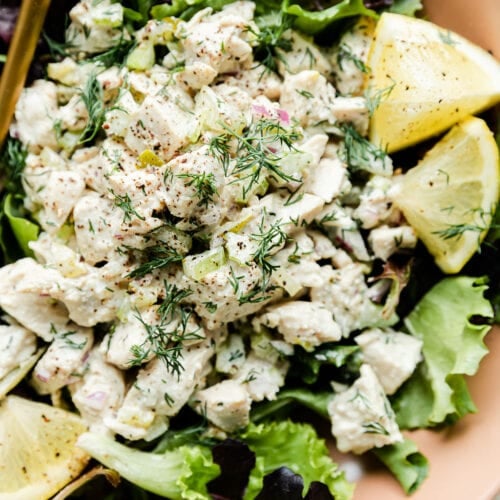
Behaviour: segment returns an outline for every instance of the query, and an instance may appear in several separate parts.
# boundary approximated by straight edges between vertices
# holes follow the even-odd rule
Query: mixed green
[[[71,498],[144,499],[162,497],[174,499],[349,499],[354,487],[331,457],[324,440],[329,424],[341,451],[372,452],[390,469],[407,493],[413,493],[427,476],[427,460],[399,430],[448,426],[475,409],[464,376],[474,374],[487,350],[482,340],[498,316],[499,292],[498,228],[495,222],[480,250],[460,275],[444,277],[396,209],[386,204],[394,168],[416,163],[417,149],[390,156],[365,139],[370,112],[378,103],[355,85],[368,71],[359,50],[344,43],[357,34],[366,50],[367,28],[383,9],[414,16],[421,8],[420,1],[240,2],[225,0],[122,1],[90,0],[76,4],[63,41],[47,37],[47,75],[32,86],[43,109],[39,113],[25,92],[0,160],[3,183],[0,217],[0,234],[3,324],[20,329],[34,348],[46,349],[32,373],[14,390],[36,399],[58,401],[81,414],[91,429],[78,442],[98,463],[118,472],[123,480],[117,487],[97,478],[73,492]],[[386,341],[390,353],[406,352],[398,375],[379,384],[391,360],[378,361],[370,348]],[[390,225],[390,251],[378,250],[369,235]],[[335,171],[339,177],[337,191],[323,191]],[[30,318],[30,309],[47,313]],[[231,30],[231,37],[210,37]],[[337,82],[346,91],[334,94]]]

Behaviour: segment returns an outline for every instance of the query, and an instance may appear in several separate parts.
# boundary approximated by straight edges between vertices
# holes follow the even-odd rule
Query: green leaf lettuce
[[[416,491],[428,475],[428,460],[419,451],[416,444],[407,437],[404,441],[373,450],[374,454],[385,464],[398,480],[406,493],[410,494]]]
[[[309,424],[297,423],[288,420],[277,422],[267,422],[261,425],[251,424],[241,436],[257,457],[256,466],[252,472],[245,499],[252,499],[261,490],[264,476],[283,466],[302,476],[306,492],[312,481],[320,481],[326,485],[336,500],[346,500],[352,498],[353,486],[345,479],[344,475],[330,457],[325,442],[318,437],[313,427]]]
[[[213,463],[210,448],[205,446],[189,445],[184,445],[172,450],[161,453],[145,452],[122,445],[108,436],[87,432],[80,436],[78,446],[85,450],[94,458],[106,466],[117,471],[123,478],[148,491],[173,500],[206,500],[209,496],[205,485],[219,474],[219,466]]]
[[[295,3],[289,5],[289,1],[285,1],[282,8],[285,13],[296,16],[294,26],[305,33],[312,34],[318,33],[326,28],[335,21],[346,18],[361,15],[373,17],[377,17],[377,14],[372,10],[366,8],[362,0],[343,0],[323,10],[315,11],[309,11],[304,9],[299,5]]]
[[[492,305],[483,297],[487,287],[482,279],[463,276],[444,278],[425,295],[404,321],[409,332],[423,340],[423,361],[412,378],[398,392],[392,400],[400,427],[405,428],[427,427],[455,421],[467,413],[475,412],[475,408],[466,385],[464,375],[472,375],[476,373],[480,360],[488,352],[483,340],[490,327],[485,320],[490,321],[493,316]]]
[[[3,211],[9,223],[11,229],[24,255],[32,257],[33,253],[29,247],[28,243],[37,239],[39,231],[39,226],[24,217],[20,209],[16,204],[16,199],[12,194],[8,194],[5,198],[4,202]]]

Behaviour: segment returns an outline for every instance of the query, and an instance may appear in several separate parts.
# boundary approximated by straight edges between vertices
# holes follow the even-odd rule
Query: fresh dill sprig
[[[478,237],[478,246],[480,242],[480,237],[482,233],[495,226],[495,224],[491,224],[493,217],[493,211],[485,211],[481,208],[477,208],[471,211],[478,216],[475,222],[465,223],[449,224],[445,229],[433,231],[432,234],[435,234],[439,236],[444,240],[454,239],[458,240],[467,232],[477,233]],[[446,209],[449,213],[453,213],[454,207],[451,206]]]
[[[197,174],[195,173],[178,174],[177,177],[180,178],[187,179],[186,186],[188,187],[192,186],[196,191],[196,196],[198,199],[197,206],[202,207],[208,207],[208,204],[213,202],[215,196],[218,196],[218,191],[214,174],[202,172]]]
[[[263,302],[269,298],[268,294],[274,287],[270,287],[269,283],[273,272],[280,266],[271,262],[270,257],[275,253],[274,250],[280,248],[286,243],[288,236],[284,230],[280,220],[274,222],[268,225],[266,222],[266,213],[264,213],[258,227],[258,231],[250,236],[257,242],[257,247],[252,255],[253,260],[261,270],[262,276],[258,283],[247,293],[241,294],[240,285],[240,281],[244,276],[237,276],[233,268],[231,266],[229,281],[238,299],[239,304]]]
[[[340,69],[344,70],[343,66],[343,62],[348,61],[352,61],[355,67],[365,74],[369,73],[369,69],[362,60],[353,53],[351,47],[343,43],[339,45],[337,56],[337,63]]]
[[[64,341],[65,345],[69,348],[81,350],[87,345],[87,340],[84,339],[82,342],[75,342],[72,337],[74,335],[78,332],[74,331],[66,331],[68,332],[58,333],[57,336],[58,337]]]
[[[229,170],[229,165],[231,157],[231,141],[232,139],[231,134],[224,134],[218,135],[210,139],[209,148],[210,154],[219,161],[223,168],[225,174],[227,177]]]
[[[315,220],[316,225],[321,229],[325,229],[325,226],[331,225],[329,223],[338,221],[340,218],[338,211],[334,209],[334,210],[323,215],[319,220]]]
[[[387,99],[395,87],[396,83],[397,82],[393,82],[392,84],[384,88],[374,90],[370,85],[364,92],[364,96],[369,114],[369,116],[373,116],[376,110],[385,99]]]
[[[46,33],[41,33],[46,43],[49,50],[51,56],[55,59],[57,59],[69,56],[70,51],[76,46],[70,41],[60,42],[49,37]]]
[[[271,262],[270,257],[275,253],[274,250],[282,247],[286,242],[288,237],[280,220],[273,222],[267,228],[266,219],[266,214],[264,213],[259,224],[258,231],[250,236],[259,244],[252,255],[254,262],[261,268],[262,277],[258,285],[247,293],[238,297],[239,303],[255,303],[265,301],[268,297],[265,292],[270,292],[269,284],[272,274],[279,266]],[[238,290],[233,283],[232,282],[233,289]],[[233,275],[233,278],[239,278]]]
[[[178,377],[184,369],[182,362],[182,351],[184,341],[194,340],[202,338],[196,331],[188,332],[188,322],[192,312],[181,309],[179,321],[171,322],[161,322],[157,324],[150,324],[145,321],[139,313],[137,313],[137,318],[143,326],[147,335],[147,339],[143,344],[132,346],[131,351],[133,358],[131,361],[131,366],[139,366],[153,354],[164,362],[168,371]]]
[[[80,144],[84,144],[93,140],[101,129],[105,119],[106,105],[105,107],[103,92],[101,85],[94,72],[89,77],[81,91],[80,95],[88,114],[88,119],[85,128],[80,137]]]
[[[255,37],[254,44],[254,54],[255,58],[263,66],[265,71],[270,71],[277,72],[278,65],[277,61],[281,61],[285,64],[287,63],[279,51],[290,52],[292,49],[292,40],[283,35],[292,27],[293,21],[293,17],[285,14],[280,14],[274,22],[260,26],[257,30],[250,26],[246,29]]]
[[[342,124],[340,127],[344,134],[344,144],[340,151],[342,158],[351,169],[371,170],[373,162],[380,161],[384,162],[387,157],[387,153],[370,142],[365,138],[350,124]]]
[[[18,140],[9,136],[6,141],[0,158],[0,173],[5,179],[5,189],[9,192],[16,194],[21,194],[25,191],[22,186],[22,174],[25,167],[28,151],[21,141]]]
[[[179,378],[181,373],[184,369],[182,362],[183,357],[182,352],[184,342],[204,338],[199,332],[199,328],[189,331],[189,323],[193,311],[188,307],[184,307],[178,304],[192,292],[188,290],[180,290],[176,286],[165,283],[165,297],[158,310],[160,318],[158,324],[150,324],[146,322],[138,311],[136,316],[145,329],[147,336],[146,340],[141,344],[132,346],[131,351],[133,358],[130,364],[134,366],[139,366],[153,354],[163,361],[168,371]]]
[[[459,224],[455,224],[449,225],[446,229],[434,231],[433,230],[432,234],[436,234],[440,236],[443,240],[455,239],[459,239],[467,232],[473,232],[482,233],[486,228],[486,226],[481,226],[477,224],[461,223]]]
[[[307,99],[311,99],[315,96],[312,93],[306,90],[302,89],[295,89],[296,93]]]
[[[176,309],[183,300],[192,294],[192,291],[188,289],[187,290],[178,288],[175,284],[170,284],[165,281],[164,283],[165,289],[165,295],[159,308],[158,311],[163,322],[164,321],[172,321],[174,318]]]
[[[281,248],[286,242],[288,237],[286,232],[284,230],[280,220],[274,222],[270,224],[269,228],[266,228],[265,219],[265,214],[264,214],[259,224],[259,232],[251,235],[252,239],[258,242],[257,250],[252,254],[254,261],[258,264],[262,271],[263,275],[263,281],[267,283],[272,273],[278,266],[269,262],[269,257],[274,253],[273,250]]]
[[[88,59],[88,61],[94,62],[107,68],[114,66],[122,67],[124,64],[130,51],[134,48],[136,42],[128,39],[122,36],[111,48]]]
[[[282,158],[276,151],[278,146],[290,150],[296,150],[294,143],[302,137],[297,130],[285,128],[279,121],[267,118],[263,118],[252,122],[241,134],[222,124],[226,131],[217,143],[212,144],[212,148],[221,159],[222,165],[229,165],[231,159],[228,145],[231,138],[235,139],[236,143],[234,160],[232,168],[228,170],[226,175],[235,175],[241,180],[247,181],[243,187],[243,198],[246,198],[252,187],[258,183],[264,175],[270,175],[288,182],[301,182],[300,178],[295,177],[284,172],[279,163]]]
[[[297,242],[295,242],[294,248],[292,254],[289,255],[287,259],[290,263],[298,264],[300,263],[303,256],[308,255],[312,253],[312,251],[301,251],[301,250]]]
[[[131,221],[133,216],[134,216],[141,220],[146,220],[143,216],[136,211],[132,204],[132,201],[128,193],[124,195],[120,195],[116,193],[111,187],[109,191],[113,196],[114,200],[114,204],[123,211],[123,223]]]
[[[127,277],[132,278],[141,278],[157,269],[162,269],[173,263],[181,262],[183,258],[183,255],[171,248],[162,244],[158,244],[152,246],[146,247],[142,253],[145,257],[145,261],[128,274]]]
[[[389,431],[380,423],[375,421],[371,422],[368,422],[363,424],[362,426],[364,430],[364,433],[369,434],[378,434],[387,436],[389,435]]]
[[[287,198],[284,203],[284,206],[290,206],[302,200],[304,196],[304,192],[300,190],[302,186],[298,186],[295,190],[292,190]]]

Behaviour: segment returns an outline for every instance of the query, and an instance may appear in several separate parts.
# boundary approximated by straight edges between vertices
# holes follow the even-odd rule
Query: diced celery
[[[142,42],[133,49],[128,56],[126,61],[126,65],[130,70],[144,71],[150,69],[154,65],[155,61],[155,53],[153,44],[149,42]]]
[[[66,131],[58,140],[58,144],[63,150],[69,154],[71,154],[77,146],[81,139],[82,131]]]
[[[57,233],[57,238],[60,239],[62,243],[67,244],[69,243],[70,239],[72,239],[75,235],[74,225],[71,221],[70,223],[68,220],[61,226]]]
[[[312,162],[313,158],[311,153],[300,151],[299,150],[282,153],[280,160],[278,161],[278,165],[283,173],[287,176],[300,181],[304,173]],[[273,184],[277,186],[284,186],[287,182],[283,178],[275,176],[271,176]]]
[[[303,289],[299,282],[294,278],[284,268],[280,268],[273,272],[272,279],[273,283],[281,287],[292,297],[293,297]]]
[[[185,275],[196,281],[198,281],[208,274],[221,268],[226,262],[226,255],[223,247],[218,247],[196,255],[190,256],[183,259],[183,270]]]
[[[192,242],[192,238],[189,234],[175,227],[168,225],[164,225],[154,230],[152,235],[157,242],[163,243],[168,247],[183,255],[187,254],[191,250]]]

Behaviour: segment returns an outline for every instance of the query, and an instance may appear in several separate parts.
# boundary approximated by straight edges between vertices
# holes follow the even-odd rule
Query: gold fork
[[[50,0],[23,0],[21,6],[15,29],[0,82],[0,145],[4,143],[14,111],[17,100],[24,85],[29,67],[35,50],[50,2]]]

